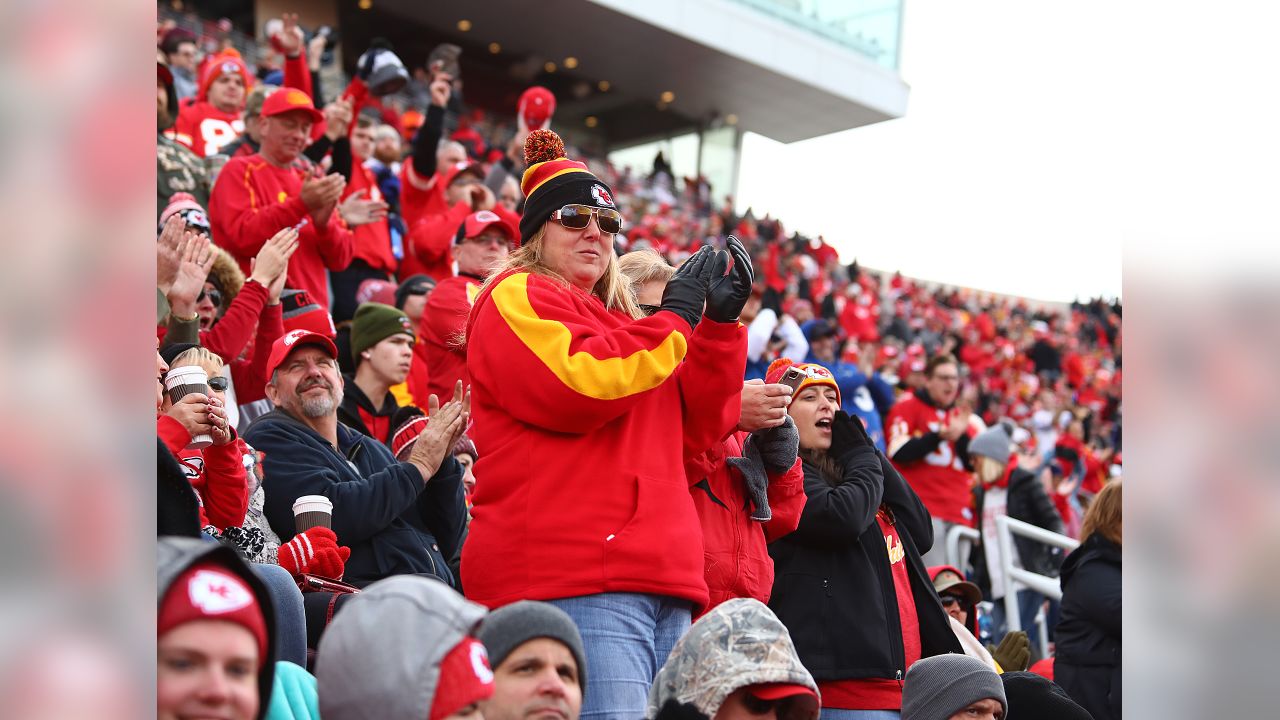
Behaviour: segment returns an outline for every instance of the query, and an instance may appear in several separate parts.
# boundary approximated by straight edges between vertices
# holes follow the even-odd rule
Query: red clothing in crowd
[[[747,433],[737,431],[706,452],[686,461],[685,466],[703,534],[705,575],[710,598],[706,611],[731,598],[754,598],[765,604],[769,601],[774,579],[774,565],[765,545],[796,530],[806,502],[802,465],[799,459],[790,470],[778,475],[770,474],[767,495],[773,519],[763,523],[751,519],[752,509],[742,474],[725,462],[730,457],[741,457]]]
[[[405,277],[415,274],[425,274],[439,281],[454,276],[452,247],[460,226],[472,210],[467,202],[459,202],[441,213],[426,216],[410,226],[405,241],[405,249],[401,275]]]
[[[932,516],[948,522],[972,525],[971,478],[965,470],[953,442],[940,439],[935,449],[920,459],[907,462],[894,460],[893,464],[920,498]],[[932,432],[937,432],[949,425],[956,411],[938,409],[913,394],[905,397],[892,407],[887,419],[889,457],[893,458],[904,444]]]
[[[181,423],[169,415],[160,415],[157,419],[157,432],[162,441],[179,462],[197,494],[201,527],[212,525],[220,531],[243,524],[249,502],[247,477],[242,457],[248,452],[247,447],[238,437],[223,446],[212,445],[202,450],[189,450],[185,448],[191,441],[191,435]]]
[[[739,323],[716,323],[704,318],[694,333],[677,314],[662,311],[638,321],[606,308],[598,298],[540,275],[512,271],[480,293],[469,319],[467,356],[473,394],[472,435],[480,454],[474,471],[478,478],[469,536],[462,553],[462,572],[468,597],[493,608],[522,599],[552,599],[610,592],[638,592],[685,599],[702,608],[709,601],[698,518],[684,472],[681,436],[688,447],[711,447],[719,438],[714,423],[686,421],[685,407],[719,410],[740,395],[745,361],[745,329]]]
[[[418,344],[423,346],[427,364],[428,385],[421,398],[433,393],[443,400],[453,396],[455,383],[461,379],[466,387],[469,383],[466,351],[461,345],[461,336],[465,333],[467,319],[483,281],[473,276],[454,276],[440,281],[430,295],[426,304],[419,329]],[[411,386],[410,391],[419,399],[419,393]]]
[[[175,123],[169,133],[172,138],[190,149],[201,158],[218,153],[222,147],[235,140],[244,130],[244,124],[241,118],[242,110],[238,109],[228,112],[220,111],[208,101],[202,100],[183,106]]]
[[[922,657],[922,644],[916,606],[910,585],[904,547],[894,524],[890,522],[883,507],[877,513],[876,519],[885,540],[889,556],[904,650],[904,668],[908,668]],[[870,710],[897,710],[901,708],[902,683],[898,680],[878,679],[850,679],[818,683],[824,708]]]
[[[401,185],[401,194],[400,199],[401,215],[407,228],[411,228],[419,221],[425,218],[443,213],[448,209],[439,169],[430,178],[422,178],[414,170],[410,161],[402,163],[400,175]]]
[[[391,274],[396,274],[397,263],[391,248],[391,239],[387,221],[380,220],[356,226],[353,230],[354,243],[353,258],[365,261],[371,268]],[[384,200],[373,172],[356,158],[352,170],[352,176],[342,195],[343,201],[356,192],[364,190],[366,199],[378,201]]]
[[[839,317],[840,323],[849,339],[860,343],[865,342],[878,342],[880,338],[878,327],[877,317],[870,306],[862,304],[851,298],[845,305]]]
[[[327,270],[343,270],[351,263],[354,250],[354,237],[335,208],[325,226],[318,228],[300,195],[303,182],[309,170],[298,164],[285,168],[275,167],[260,154],[230,159],[221,172],[211,194],[209,213],[214,239],[237,259],[245,273],[249,275],[249,261],[275,233],[286,227],[295,226],[305,218],[309,221],[300,230],[300,244],[289,262],[287,285],[291,288],[306,290],[321,307],[329,307]]]

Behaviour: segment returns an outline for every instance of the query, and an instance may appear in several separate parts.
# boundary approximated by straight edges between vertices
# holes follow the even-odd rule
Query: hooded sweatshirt
[[[272,693],[276,662],[275,613],[266,587],[231,547],[217,543],[212,543],[193,538],[159,537],[157,552],[157,609],[175,580],[190,567],[200,562],[208,560],[218,562],[249,586],[262,613],[267,631],[267,656],[260,659],[258,678],[259,711],[255,719],[260,720],[267,717],[269,703]]]
[[[767,683],[802,685],[817,694],[817,685],[808,670],[801,663],[787,629],[767,606],[752,598],[735,598],[718,605],[696,622],[677,643],[650,688],[645,718],[649,720],[675,715],[679,709],[685,711],[679,717],[695,717],[693,710],[707,718],[714,717],[728,696],[741,687]],[[817,720],[820,704],[812,698],[808,703],[793,703],[794,712],[779,720]],[[679,707],[665,707],[672,701]]]
[[[348,601],[326,629],[320,640],[315,664],[321,714],[325,720],[420,720],[428,716],[439,685],[441,664],[446,655],[472,632],[486,614],[484,607],[468,601],[443,584],[427,578],[415,576],[396,576],[374,583]]]

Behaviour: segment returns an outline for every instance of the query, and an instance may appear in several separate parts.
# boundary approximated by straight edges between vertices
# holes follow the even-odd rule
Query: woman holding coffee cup
[[[158,434],[185,469],[200,502],[199,510],[202,527],[212,525],[220,532],[229,527],[238,527],[243,523],[248,506],[247,478],[242,458],[248,450],[228,421],[223,396],[225,378],[219,375],[223,364],[221,358],[196,345],[174,345],[164,350],[172,359],[172,369],[161,354],[157,354],[158,370],[166,379],[167,391],[158,410],[161,414],[157,420]]]

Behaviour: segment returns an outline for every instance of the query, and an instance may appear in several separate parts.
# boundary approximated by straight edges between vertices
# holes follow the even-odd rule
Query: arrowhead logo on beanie
[[[596,200],[597,204],[612,208],[616,206],[608,189],[598,184],[592,186],[591,191],[593,198]]]
[[[253,602],[253,597],[242,581],[225,573],[209,570],[198,570],[191,579],[188,587],[191,603],[206,614],[214,615],[232,612],[248,606]]]

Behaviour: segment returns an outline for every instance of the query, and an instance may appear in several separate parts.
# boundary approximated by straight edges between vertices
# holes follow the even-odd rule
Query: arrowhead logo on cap
[[[593,197],[599,205],[601,205],[612,208],[615,207],[614,202],[609,191],[601,185],[592,185],[591,192]]]
[[[487,210],[483,210],[476,213],[475,217],[476,221],[487,223],[500,221],[500,219],[494,212]]]
[[[207,614],[220,614],[232,612],[250,605],[253,599],[247,588],[238,579],[226,574],[209,570],[200,570],[193,574],[188,586],[189,597],[193,605],[199,608]]]
[[[285,98],[288,103],[292,105],[310,105],[310,98],[304,93],[295,89],[289,89]]]
[[[290,332],[284,337],[284,346],[290,346],[298,341],[302,336],[309,334],[309,331],[302,329],[298,329]]]

